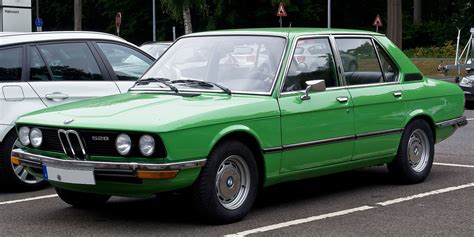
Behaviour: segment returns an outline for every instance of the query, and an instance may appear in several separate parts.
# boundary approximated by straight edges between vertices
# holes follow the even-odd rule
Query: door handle
[[[70,97],[69,96],[65,94],[63,94],[60,92],[53,92],[55,93],[47,94],[46,93],[45,98],[49,100],[57,101],[61,101],[66,99]]]
[[[336,98],[338,102],[343,103],[347,102],[349,100],[347,96],[341,96]]]
[[[394,91],[393,94],[394,97],[401,97],[402,96],[402,92],[400,91]]]

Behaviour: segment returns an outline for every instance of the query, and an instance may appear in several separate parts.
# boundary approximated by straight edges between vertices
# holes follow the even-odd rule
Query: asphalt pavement
[[[390,179],[384,166],[374,167],[279,185],[265,189],[251,212],[243,221],[227,225],[213,226],[204,224],[195,219],[186,196],[178,196],[144,199],[114,198],[101,208],[96,210],[81,210],[70,207],[55,196],[54,190],[50,188],[41,191],[22,193],[8,193],[0,191],[0,236],[55,236],[88,235],[125,236],[131,235],[184,236],[242,236],[246,235],[263,236],[422,236],[474,236],[474,110],[467,110],[464,115],[470,119],[469,124],[459,130],[450,138],[436,145],[435,164],[430,175],[425,182],[415,185],[400,185]]]

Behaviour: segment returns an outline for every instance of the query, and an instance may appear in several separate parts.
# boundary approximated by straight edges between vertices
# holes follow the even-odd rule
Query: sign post
[[[283,2],[280,2],[277,13],[278,18],[279,16],[280,29],[282,26],[282,17],[286,17],[287,15],[286,11],[284,7]]]
[[[376,32],[378,32],[379,27],[382,27],[383,26],[382,21],[379,15],[378,13],[373,23],[373,26],[376,27]]]
[[[37,32],[41,32],[42,31],[43,21],[42,19],[38,17],[38,18],[35,19],[36,30]]]
[[[116,20],[115,18],[116,22],[115,20],[116,26],[117,36],[120,36],[120,31],[121,19],[122,17],[121,12],[118,12],[116,15]]]

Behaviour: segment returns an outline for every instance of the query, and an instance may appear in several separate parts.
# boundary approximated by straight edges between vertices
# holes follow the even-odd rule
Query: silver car
[[[14,126],[14,122],[18,116],[43,108],[84,99],[126,92],[132,85],[149,67],[153,63],[154,58],[141,50],[136,46],[118,37],[109,34],[93,32],[44,32],[40,33],[0,33],[0,187],[7,187],[14,190],[34,190],[42,187],[44,182],[32,176],[20,165],[11,164],[10,155],[12,149],[20,146]]]

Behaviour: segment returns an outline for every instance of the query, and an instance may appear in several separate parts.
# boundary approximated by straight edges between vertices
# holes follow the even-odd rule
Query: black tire
[[[108,201],[111,197],[112,196],[98,194],[78,192],[55,187],[56,192],[61,199],[68,204],[72,205],[74,207],[84,209],[100,207],[100,206]]]
[[[205,165],[202,169],[200,174],[193,186],[192,192],[194,209],[201,218],[206,222],[216,224],[222,224],[235,222],[244,218],[249,212],[256,198],[259,184],[259,179],[258,170],[254,155],[249,148],[239,141],[230,140],[223,142],[216,146],[210,154]],[[225,208],[223,202],[218,196],[218,188],[216,183],[219,167],[226,164],[229,160],[236,157],[245,162],[247,166],[248,175],[250,183],[247,187],[248,192],[245,198],[241,198],[241,204],[234,209]],[[240,186],[240,190],[244,190],[240,184],[246,179],[235,179],[239,181],[233,181],[233,176],[224,176],[224,168],[220,168],[221,180],[229,180],[230,177],[231,182],[229,187],[229,182],[225,182],[225,191],[230,190],[233,184]]]
[[[469,110],[474,110],[474,101],[467,101],[466,99],[465,104],[465,108]]]
[[[429,174],[432,167],[434,156],[434,138],[433,133],[429,125],[425,120],[418,119],[409,123],[404,130],[398,150],[396,158],[391,162],[387,164],[389,172],[399,181],[406,184],[413,184],[423,182]],[[413,147],[413,152],[426,148],[429,153],[427,155],[425,159],[422,158],[418,163],[410,164],[409,153],[409,148]],[[416,145],[416,137],[422,137],[423,132],[426,136],[426,146],[420,146]],[[410,139],[412,136],[415,141],[411,144],[415,144],[410,146]],[[422,138],[417,140],[423,140]]]
[[[12,148],[14,144],[17,139],[17,135],[15,131],[11,131],[13,132],[8,133],[0,145],[0,187],[3,187],[10,191],[16,191],[20,192],[29,191],[33,191],[41,189],[47,186],[47,181],[42,181],[35,183],[29,183],[22,180],[16,175],[11,162],[11,154]],[[27,175],[32,179],[34,178],[30,174]]]

